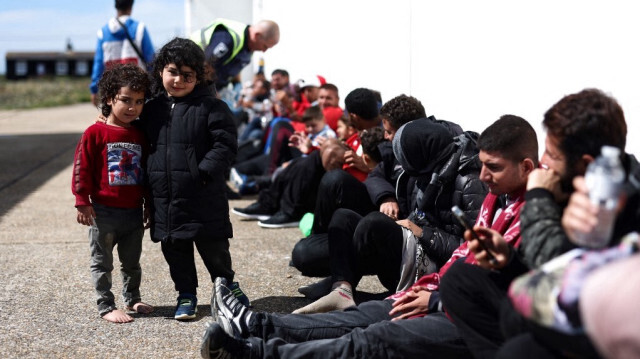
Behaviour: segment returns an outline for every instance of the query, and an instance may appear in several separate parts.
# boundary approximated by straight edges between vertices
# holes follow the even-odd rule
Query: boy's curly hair
[[[382,118],[387,120],[393,129],[397,130],[403,125],[408,122],[414,120],[427,117],[425,109],[421,102],[417,98],[403,94],[395,97],[384,104],[380,109],[380,114]]]
[[[375,127],[368,129],[361,132],[360,136],[363,153],[368,155],[373,161],[377,163],[381,162],[382,158],[380,151],[378,146],[384,141],[384,132],[383,128],[379,127]]]
[[[99,107],[103,116],[107,117],[111,114],[112,106],[107,104],[107,100],[114,99],[122,87],[128,87],[133,91],[145,93],[149,90],[150,84],[149,76],[145,70],[134,64],[117,64],[105,70],[98,84],[98,88],[100,97],[100,103]]]
[[[176,37],[163,46],[154,57],[152,74],[153,78],[153,93],[158,94],[164,91],[161,75],[166,65],[173,63],[179,69],[183,66],[189,66],[196,74],[196,79],[197,83],[204,83],[204,66],[205,58],[203,50],[194,42],[188,39]]]

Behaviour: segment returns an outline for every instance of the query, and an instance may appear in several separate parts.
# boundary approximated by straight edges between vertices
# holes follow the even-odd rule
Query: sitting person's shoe
[[[217,310],[216,321],[228,335],[238,338],[248,337],[249,333],[248,325],[252,312],[241,301],[233,290],[228,287],[226,279],[222,277],[218,277],[215,281],[214,286],[216,308]],[[236,284],[236,289],[239,289]]]
[[[208,323],[203,336],[201,344],[201,356],[206,359],[240,358],[250,358],[251,350],[251,344],[244,340],[235,338],[228,335],[218,323],[214,322]]]
[[[227,286],[233,293],[236,298],[246,307],[250,307],[251,306],[250,301],[248,297],[242,290],[240,287],[238,282],[232,282],[231,284]]]
[[[241,186],[246,182],[247,176],[239,173],[237,171],[235,168],[231,168],[230,173],[230,180],[234,185],[236,189],[240,189],[240,185]]]
[[[316,300],[330,293],[332,289],[333,281],[332,277],[327,277],[319,281],[308,285],[302,286],[298,288],[298,292],[302,294],[307,298],[312,300]]]
[[[267,228],[283,228],[298,227],[299,221],[280,211],[273,215],[268,219],[266,220],[260,220],[258,224],[260,227]]]
[[[195,295],[184,293],[186,294],[180,294],[177,300],[177,304],[174,317],[177,320],[188,320],[196,318],[197,308],[197,298]]]
[[[247,181],[238,187],[238,192],[243,196],[247,195],[251,195],[259,193],[259,188],[256,182],[257,181]]]
[[[244,218],[251,219],[256,219],[261,221],[266,220],[270,218],[273,212],[266,208],[261,205],[260,202],[255,202],[248,206],[249,207],[241,208],[236,207],[232,209],[232,213]]]

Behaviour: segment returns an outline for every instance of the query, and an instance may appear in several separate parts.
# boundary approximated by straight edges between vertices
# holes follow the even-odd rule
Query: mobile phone
[[[472,224],[466,220],[463,211],[459,207],[454,205],[452,208],[452,212],[457,219],[465,229],[470,231],[474,239],[476,239],[487,254],[489,261],[492,265],[497,264],[497,261],[490,251],[488,249],[483,240],[480,239],[477,233],[473,228]]]

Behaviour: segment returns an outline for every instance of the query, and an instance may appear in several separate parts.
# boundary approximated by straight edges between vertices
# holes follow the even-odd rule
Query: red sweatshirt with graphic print
[[[112,207],[125,208],[135,208],[140,207],[148,196],[148,192],[144,184],[144,167],[148,151],[148,146],[143,133],[134,126],[127,128],[100,123],[96,123],[89,127],[83,134],[76,148],[73,166],[72,191],[76,198],[75,207],[90,205],[94,203]]]

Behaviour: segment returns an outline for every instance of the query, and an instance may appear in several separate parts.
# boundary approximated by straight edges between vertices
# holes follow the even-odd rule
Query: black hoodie
[[[397,189],[398,197],[405,196],[413,211],[407,218],[424,229],[420,242],[429,257],[440,267],[449,259],[452,253],[462,242],[463,228],[451,213],[451,206],[458,205],[470,220],[475,220],[487,191],[486,186],[478,178],[481,167],[476,146],[477,134],[473,132],[466,132],[452,139],[449,131],[443,125],[424,119],[420,119],[408,123],[402,126],[395,135],[393,142],[394,153],[404,170],[398,181]]]

